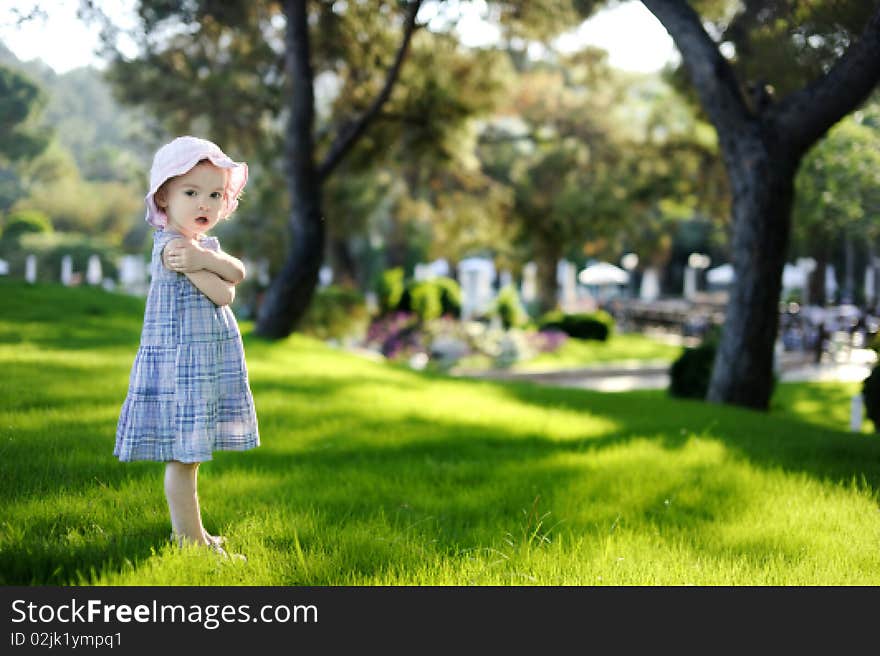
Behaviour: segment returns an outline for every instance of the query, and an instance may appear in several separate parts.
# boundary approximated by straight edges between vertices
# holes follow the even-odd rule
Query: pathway
[[[550,385],[588,389],[610,392],[638,389],[665,389],[669,384],[669,364],[664,362],[633,362],[583,368],[546,371],[509,371],[505,370],[473,371],[462,370],[453,372],[454,376],[498,380],[527,381]],[[813,364],[811,354],[785,353],[780,358],[780,380],[785,381],[861,382],[868,375],[876,359],[874,351],[866,349],[854,349],[847,353],[841,353],[832,358],[828,353],[820,364]]]

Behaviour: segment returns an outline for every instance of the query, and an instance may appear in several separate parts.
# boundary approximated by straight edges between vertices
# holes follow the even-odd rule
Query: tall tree
[[[25,77],[4,66],[0,66],[0,210],[7,210],[23,192],[18,173],[14,170],[15,165],[34,158],[46,149],[50,139],[46,133],[37,129],[34,120],[45,102],[45,97],[37,85]]]
[[[275,338],[287,336],[307,309],[315,290],[324,253],[325,231],[321,209],[321,185],[366,130],[390,96],[407,53],[422,0],[412,0],[406,6],[400,45],[387,73],[385,82],[366,110],[343,125],[322,161],[316,163],[314,148],[314,78],[311,60],[308,14],[305,0],[284,0],[283,9],[286,21],[285,42],[285,70],[289,85],[287,101],[289,115],[285,143],[288,191],[291,201],[289,226],[292,242],[286,260],[267,291],[257,317],[256,332],[265,337]]]
[[[767,409],[773,386],[773,348],[778,329],[781,276],[790,235],[795,176],[803,155],[838,121],[865,100],[880,79],[880,2],[853,3],[871,12],[860,36],[853,42],[842,40],[831,52],[846,51],[805,85],[792,85],[792,90],[777,102],[763,83],[756,81],[750,98],[733,67],[707,32],[699,14],[684,0],[642,0],[643,4],[661,21],[676,43],[704,111],[715,126],[732,193],[733,244],[732,249],[736,279],[727,310],[727,318],[707,394],[707,400],[761,409]],[[794,0],[749,0],[745,5],[772,15],[776,11],[835,4],[824,3],[799,3]],[[793,35],[785,34],[791,43],[797,43]],[[800,37],[809,43],[809,33]]]

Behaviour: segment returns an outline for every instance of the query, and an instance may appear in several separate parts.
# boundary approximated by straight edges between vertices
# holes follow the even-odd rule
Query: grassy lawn
[[[0,505],[0,584],[420,585],[549,584],[592,585],[876,585],[880,583],[879,438],[847,432],[849,400],[855,385],[781,385],[770,414],[672,399],[657,391],[612,393],[449,378],[362,359],[297,335],[274,344],[259,339],[242,323],[263,445],[248,453],[220,453],[201,469],[200,490],[206,527],[229,536],[231,550],[247,553],[248,562],[222,561],[204,550],[175,550],[166,544],[169,527],[160,463],[119,463],[112,455],[115,429],[139,335],[143,301],[97,291],[0,281]]]

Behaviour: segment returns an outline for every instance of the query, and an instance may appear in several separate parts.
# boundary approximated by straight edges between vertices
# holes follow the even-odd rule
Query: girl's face
[[[156,193],[155,199],[158,206],[166,212],[168,219],[167,228],[174,230],[188,238],[193,239],[206,232],[216,225],[225,206],[224,195],[227,179],[227,171],[215,166],[209,162],[200,162],[188,172],[167,181]]]

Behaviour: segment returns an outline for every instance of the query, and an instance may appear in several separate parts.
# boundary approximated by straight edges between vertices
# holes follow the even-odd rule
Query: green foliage
[[[500,290],[492,306],[488,312],[489,316],[498,316],[504,328],[507,329],[523,326],[529,317],[522,308],[517,290],[514,285],[508,285]]]
[[[140,57],[130,58],[119,55],[108,67],[107,76],[118,95],[126,103],[142,106],[171,133],[189,133],[194,130],[208,134],[228,152],[241,152],[246,159],[268,149],[280,153],[279,125],[273,120],[281,110],[285,76],[279,66],[279,49],[283,50],[283,20],[279,25],[280,8],[277,4],[238,1],[220,3],[202,0],[182,5],[159,0],[141,0],[136,7],[144,20],[144,41]],[[160,32],[163,38],[145,38]]]
[[[564,332],[571,337],[579,339],[605,341],[613,334],[614,320],[612,316],[606,312],[601,310],[590,313],[579,313],[567,314],[559,310],[555,310],[542,315],[538,321],[539,329],[556,329]]]
[[[47,80],[45,86],[50,95],[45,111],[46,119],[53,127],[58,141],[73,157],[82,178],[94,181],[135,184],[142,197],[144,192],[140,189],[146,181],[155,141],[161,137],[156,134],[155,120],[141,112],[125,107],[114,99],[111,87],[101,72],[92,68],[80,68]]]
[[[430,280],[423,280],[415,283],[407,287],[410,297],[411,309],[419,318],[423,322],[435,319],[441,316],[443,307],[441,299],[441,292],[440,287]]]
[[[737,3],[733,13],[728,3],[722,16],[716,13],[715,25],[720,28],[718,42],[732,42],[736,51],[734,66],[741,81],[761,81],[772,86],[776,98],[781,98],[796,89],[801,88],[828,70],[850,43],[858,39],[877,5],[863,0],[814,0],[810,2],[799,0],[747,0]],[[718,0],[711,0],[711,4],[719,5]]]
[[[1,241],[6,242],[14,247],[22,235],[29,233],[49,233],[53,232],[53,227],[51,222],[45,214],[39,211],[33,210],[17,210],[9,213],[3,223],[3,229]]]
[[[377,292],[380,314],[384,315],[398,308],[400,304],[405,288],[404,281],[404,272],[401,266],[383,271],[379,279]]]
[[[45,96],[35,84],[26,77],[4,66],[0,66],[0,124],[3,128],[0,132],[0,165],[33,158],[45,149],[49,141],[49,136],[45,131],[39,130],[33,125],[35,116],[45,102]]]
[[[461,315],[461,290],[458,282],[451,278],[445,276],[441,276],[436,278],[432,279],[433,284],[438,288],[440,297],[441,307],[441,315],[448,315],[458,319]]]
[[[29,194],[16,203],[15,208],[38,210],[50,217],[55,230],[99,235],[119,244],[124,236],[139,220],[143,224],[143,195],[130,185],[114,181],[104,182],[93,182],[80,179],[76,176],[33,185]]]
[[[668,391],[671,396],[686,398],[705,399],[708,388],[717,349],[717,339],[706,339],[696,347],[685,349],[681,355],[672,365],[670,369],[670,384]]]
[[[369,322],[369,316],[363,295],[356,290],[333,285],[317,289],[309,308],[298,326],[298,330],[305,334],[324,340],[331,340],[343,341],[348,338],[363,335]]]
[[[870,374],[863,382],[861,391],[866,415],[873,423],[875,432],[880,433],[880,364],[873,367]]]
[[[795,179],[797,191],[793,213],[793,235],[795,243],[802,251],[815,256],[821,254],[833,245],[840,235],[847,232],[863,234],[875,239],[880,235],[880,221],[871,208],[880,206],[880,128],[860,121],[858,114],[845,118],[807,153]],[[871,103],[868,108],[877,107],[879,103]]]
[[[37,119],[46,97],[31,80],[7,67],[0,61],[0,212],[6,211],[26,192],[27,182],[22,167],[43,152],[49,142],[51,130],[38,128]]]
[[[447,314],[458,318],[461,314],[461,292],[457,281],[447,277],[439,277],[422,281],[405,281],[403,267],[396,267],[382,272],[377,289],[380,316],[384,316],[396,311],[416,313],[421,321],[427,321]]]
[[[115,102],[101,72],[91,68],[79,68],[59,76],[38,62],[21,62],[7,51],[0,49],[0,64],[26,76],[42,89],[37,107],[44,107],[40,114],[31,116],[26,123],[28,130],[39,134],[49,144],[39,154],[5,168],[0,153],[0,211],[6,208],[38,210],[49,216],[56,230],[100,234],[115,244],[122,244],[143,216],[143,197],[147,171],[155,140],[153,120],[142,113],[124,109]],[[128,252],[137,252],[144,241],[129,239],[125,246]]]
[[[611,68],[603,51],[587,48],[552,62],[537,62],[524,68],[511,85],[510,111],[489,124],[481,136],[478,150],[485,172],[511,190],[514,204],[503,220],[510,227],[516,254],[512,262],[535,261],[538,266],[538,307],[549,310],[554,304],[556,263],[562,256],[578,262],[586,256],[614,260],[626,249],[637,252],[644,263],[660,267],[668,260],[669,234],[680,217],[690,218],[698,209],[719,217],[726,216],[727,189],[713,128],[699,120],[668,84],[654,76],[635,76]],[[502,261],[501,266],[518,267]]]
[[[116,101],[102,71],[89,67],[77,68],[59,75],[38,61],[21,62],[11,52],[0,50],[0,63],[26,76],[41,87],[45,98],[44,108],[35,128],[45,135],[52,135],[52,144],[71,154],[74,165],[85,179],[96,180],[143,183],[148,169],[154,141],[160,137],[155,134],[155,121],[141,112],[125,108]]]

